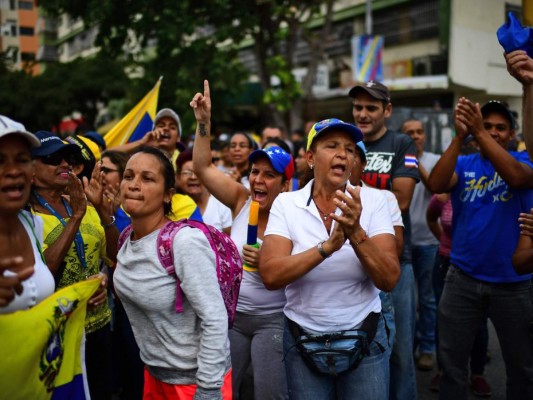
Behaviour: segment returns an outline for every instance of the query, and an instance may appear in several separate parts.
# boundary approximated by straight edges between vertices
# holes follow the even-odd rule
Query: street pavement
[[[492,386],[492,396],[484,399],[499,400],[505,400],[505,380],[506,382],[505,368],[502,357],[496,333],[491,322],[489,320],[489,350],[491,358],[485,369],[485,375],[487,382]],[[417,370],[417,383],[419,400],[438,400],[438,393],[433,392],[428,389],[430,381],[436,373],[437,369],[435,367],[432,371],[423,371]],[[474,396],[470,390],[469,400],[482,398]]]

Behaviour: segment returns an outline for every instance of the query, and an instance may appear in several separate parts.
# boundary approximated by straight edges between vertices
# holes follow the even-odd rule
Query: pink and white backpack
[[[178,221],[170,221],[161,228],[157,240],[157,252],[159,260],[168,273],[176,278],[177,282],[176,301],[175,308],[177,313],[183,312],[183,294],[179,280],[175,272],[173,254],[173,241],[176,234],[184,227],[196,228],[202,231],[208,240],[215,254],[216,260],[216,269],[218,281],[220,289],[228,315],[228,324],[231,329],[235,315],[239,292],[243,271],[242,261],[237,247],[229,236],[213,227],[202,222],[188,219],[183,219]],[[118,243],[118,250],[122,247],[126,239],[131,235],[132,229],[131,224],[124,229],[120,235]]]

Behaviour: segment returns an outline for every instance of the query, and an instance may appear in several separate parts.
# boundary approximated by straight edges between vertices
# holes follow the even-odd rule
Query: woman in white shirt
[[[0,252],[2,256],[0,260],[0,314],[29,309],[53,293],[55,286],[53,277],[43,260],[41,251],[43,224],[41,219],[22,209],[27,205],[29,199],[34,169],[29,148],[41,146],[39,140],[32,134],[26,131],[24,126],[4,116],[0,116],[0,221]]]
[[[238,400],[240,387],[247,370],[252,363],[254,386],[254,397],[260,399],[285,399],[287,395],[285,376],[282,359],[283,309],[285,302],[285,294],[283,289],[270,291],[265,288],[257,269],[262,240],[269,216],[270,208],[274,200],[281,192],[288,191],[294,168],[292,157],[280,147],[272,147],[267,150],[256,150],[247,157],[251,165],[249,178],[250,190],[222,172],[211,162],[210,135],[211,102],[208,82],[204,81],[204,94],[197,93],[191,102],[198,125],[196,131],[193,152],[193,162],[194,172],[210,192],[215,197],[231,209],[233,221],[231,232],[231,237],[240,251],[245,265],[233,328],[229,332],[233,373],[233,399]],[[257,247],[247,244],[247,229],[252,199],[259,203],[257,230]]]
[[[356,161],[356,145],[363,137],[361,131],[352,125],[333,118],[315,124],[308,135],[306,158],[315,178],[299,191],[280,194],[273,204],[264,240],[259,269],[266,287],[270,289],[285,288],[287,302],[284,311],[286,319],[284,335],[285,364],[290,399],[350,399],[355,398],[388,399],[388,369],[390,348],[381,311],[380,290],[391,291],[398,279],[400,270],[391,218],[386,199],[378,190],[350,186],[349,178]],[[309,346],[323,349],[323,353],[314,355],[304,349]],[[337,346],[347,351],[338,354],[331,350]],[[361,351],[353,350],[352,346],[360,346]]]

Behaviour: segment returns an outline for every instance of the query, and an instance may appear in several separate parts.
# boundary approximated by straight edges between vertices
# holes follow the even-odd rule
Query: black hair
[[[300,149],[303,149],[305,153],[306,151],[306,146],[307,142],[305,140],[302,140],[294,142],[293,147],[293,152],[292,154],[294,159],[296,159],[298,157]]]
[[[261,149],[265,149],[268,144],[273,144],[281,148],[286,152],[291,155],[291,151],[289,145],[283,140],[279,138],[275,137],[270,137],[270,139],[269,137],[263,145]]]
[[[117,166],[118,172],[121,180],[122,180],[125,168],[130,156],[124,152],[113,150],[107,150],[102,153],[101,158],[102,159],[105,157],[109,158],[112,163]]]
[[[165,192],[172,190],[173,192],[175,185],[175,173],[172,164],[165,154],[160,150],[156,148],[148,146],[141,146],[131,155],[140,153],[145,154],[153,155],[160,163],[164,179]],[[172,203],[171,202],[167,203],[164,203],[164,214],[168,216],[172,213]]]
[[[249,146],[252,150],[254,150],[258,149],[258,145],[248,133],[240,131],[236,132],[234,132],[231,136],[229,142],[231,142],[231,140],[234,136],[238,135],[242,135],[245,136],[248,142]]]

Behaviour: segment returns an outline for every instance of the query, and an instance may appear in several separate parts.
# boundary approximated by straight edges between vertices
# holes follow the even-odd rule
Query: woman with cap
[[[31,159],[30,148],[39,147],[41,143],[34,135],[26,131],[23,125],[8,118],[0,115],[0,221],[0,255],[0,314],[10,313],[16,311],[31,308],[54,292],[55,286],[53,277],[45,263],[41,253],[43,221],[25,210],[29,199],[34,168]]]
[[[266,287],[273,290],[284,288],[287,300],[284,312],[286,318],[284,336],[285,363],[290,399],[342,399],[355,398],[388,399],[388,381],[390,346],[381,312],[380,290],[391,291],[399,278],[400,270],[391,219],[386,200],[380,192],[363,187],[354,187],[348,182],[356,160],[356,143],[364,139],[361,131],[355,126],[336,119],[328,119],[315,124],[309,133],[306,156],[307,163],[314,173],[314,178],[300,191],[280,194],[274,202],[265,234],[259,269]],[[322,349],[321,353],[314,354],[309,347]]]
[[[116,240],[118,233],[113,219],[112,202],[104,201],[100,163],[96,164],[90,182],[84,177],[84,185],[72,172],[72,167],[80,156],[80,146],[63,141],[51,132],[40,131],[35,134],[41,143],[40,147],[32,149],[35,171],[31,202],[34,214],[40,216],[44,222],[44,242],[43,249],[46,262],[55,278],[58,289],[101,273],[101,259],[110,267],[116,259]],[[110,327],[111,313],[107,300],[107,275],[103,273],[102,286],[89,300],[85,326],[86,338],[85,346],[87,374],[91,397],[97,399],[111,399],[111,334]]]
[[[196,93],[190,104],[194,111],[197,122],[197,126],[193,151],[193,168],[198,177],[214,196],[231,209],[233,220],[231,236],[241,252],[245,267],[234,324],[229,334],[230,338],[233,375],[234,398],[238,399],[244,375],[251,363],[253,369],[254,391],[255,398],[264,399],[283,399],[287,397],[286,382],[282,360],[283,308],[286,300],[283,288],[271,291],[265,288],[257,270],[261,243],[267,223],[272,202],[282,192],[288,191],[294,168],[292,157],[282,149],[275,146],[266,150],[257,150],[250,154],[250,190],[232,179],[211,163],[210,145],[211,103],[208,81],[204,81],[204,94]],[[259,203],[257,230],[257,248],[247,244],[247,230],[252,199]]]

